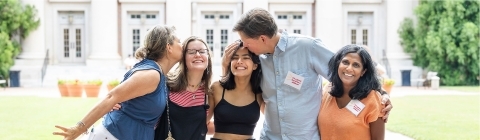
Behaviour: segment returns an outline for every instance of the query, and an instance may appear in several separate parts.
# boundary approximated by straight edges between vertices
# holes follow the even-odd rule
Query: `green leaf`
[[[30,32],[35,30],[39,25],[40,21],[36,16],[37,11],[34,6],[28,5],[23,5],[20,0],[0,0],[0,48],[0,74],[5,77],[8,77],[8,72],[10,68],[14,63],[14,58],[20,53],[21,47],[19,43],[11,40],[16,36],[20,36],[23,40]]]
[[[414,10],[416,17],[416,23],[413,23],[414,20],[408,18],[404,20],[398,30],[401,44],[405,52],[411,56],[415,65],[430,71],[437,71],[440,78],[441,83],[445,85],[479,85],[478,77],[480,76],[480,58],[479,54],[480,40],[479,32],[480,18],[480,0],[444,0],[440,1],[424,0],[420,0],[419,4]]]

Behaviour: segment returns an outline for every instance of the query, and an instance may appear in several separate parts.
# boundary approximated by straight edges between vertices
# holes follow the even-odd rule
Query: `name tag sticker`
[[[361,102],[358,100],[352,100],[347,104],[346,108],[350,111],[356,116],[358,116],[359,113],[364,109],[365,105]]]
[[[285,79],[284,84],[288,85],[298,90],[300,90],[301,87],[303,83],[304,79],[305,78],[301,76],[296,74],[289,71],[287,74],[286,78]]]

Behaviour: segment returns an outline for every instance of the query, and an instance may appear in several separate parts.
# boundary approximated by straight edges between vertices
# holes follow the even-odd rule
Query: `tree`
[[[416,17],[416,23],[410,18],[405,18],[398,30],[400,38],[400,42],[405,52],[411,55],[414,65],[433,71],[437,71],[442,85],[478,85],[478,78],[480,74],[479,54],[480,40],[479,32],[480,20],[480,0],[420,0],[419,6],[414,10]]]
[[[21,40],[28,36],[29,33],[34,30],[39,26],[40,21],[36,17],[36,10],[34,6],[28,5],[24,5],[18,0],[0,0],[0,63],[0,75],[7,78],[9,77],[8,72],[10,68],[14,63],[14,58],[19,54],[21,50],[21,46],[20,44]]]

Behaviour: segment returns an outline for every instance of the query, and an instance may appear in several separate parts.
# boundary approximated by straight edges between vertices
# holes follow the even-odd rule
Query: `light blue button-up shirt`
[[[265,120],[263,129],[261,133],[261,139],[282,140],[313,140],[320,139],[317,124],[317,117],[320,109],[321,101],[321,90],[322,76],[327,78],[328,72],[328,62],[333,55],[333,52],[327,49],[320,39],[294,34],[290,34],[283,32],[273,54],[265,54],[260,57],[263,76],[261,87],[263,91],[262,95],[266,104],[265,113]],[[284,84],[288,72],[291,72],[304,78],[303,83],[299,90],[291,86]]]

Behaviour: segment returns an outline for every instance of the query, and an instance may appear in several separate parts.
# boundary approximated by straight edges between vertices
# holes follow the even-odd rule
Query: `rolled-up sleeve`
[[[310,44],[310,48],[311,47],[308,52],[310,53],[309,55],[310,61],[310,65],[316,72],[318,74],[322,76],[326,79],[330,79],[330,77],[328,75],[329,70],[328,68],[328,64],[329,60],[333,57],[334,53],[328,49],[326,47],[320,39],[314,39],[311,46]]]

